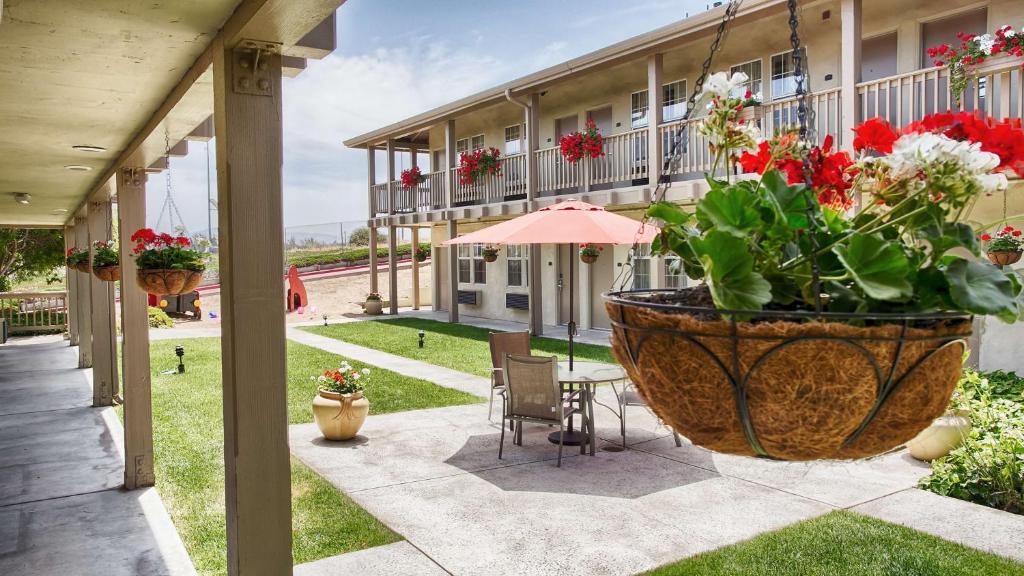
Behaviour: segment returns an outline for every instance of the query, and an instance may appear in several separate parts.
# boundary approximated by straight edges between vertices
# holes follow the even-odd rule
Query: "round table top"
[[[569,371],[569,361],[558,361],[558,378],[560,383],[594,383],[609,382],[626,379],[625,370],[619,365],[592,361],[574,361],[573,371]]]

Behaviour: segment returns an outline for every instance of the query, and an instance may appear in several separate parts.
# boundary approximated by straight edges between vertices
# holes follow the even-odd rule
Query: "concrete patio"
[[[17,339],[0,348],[0,574],[71,574],[115,576],[183,576],[195,574],[192,564],[155,488],[124,491],[123,430],[113,407],[92,408],[91,370],[77,369],[78,351],[59,336]]]

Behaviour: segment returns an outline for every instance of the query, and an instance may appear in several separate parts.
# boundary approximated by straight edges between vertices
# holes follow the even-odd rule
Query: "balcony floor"
[[[0,574],[35,575],[68,574],[116,576],[174,576],[195,575],[194,568],[155,488],[123,491],[123,429],[113,408],[91,408],[91,370],[77,369],[77,350],[59,337],[34,337],[14,340],[0,347]]]

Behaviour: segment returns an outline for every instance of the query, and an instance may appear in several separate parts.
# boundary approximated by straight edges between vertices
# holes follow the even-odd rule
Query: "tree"
[[[0,232],[0,291],[7,291],[17,282],[34,275],[50,273],[64,264],[65,257],[63,232],[59,230],[33,229],[18,229],[2,228]]]
[[[370,242],[370,233],[368,227],[359,227],[352,231],[349,236],[349,244],[356,246],[368,246]],[[378,231],[377,238],[378,242],[385,242],[387,237]]]

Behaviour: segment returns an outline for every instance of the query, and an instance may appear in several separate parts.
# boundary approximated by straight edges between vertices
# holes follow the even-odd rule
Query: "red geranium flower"
[[[872,118],[853,129],[856,135],[853,144],[855,150],[859,152],[869,148],[883,154],[888,154],[892,152],[893,144],[898,137],[897,133],[888,122],[880,118]]]

